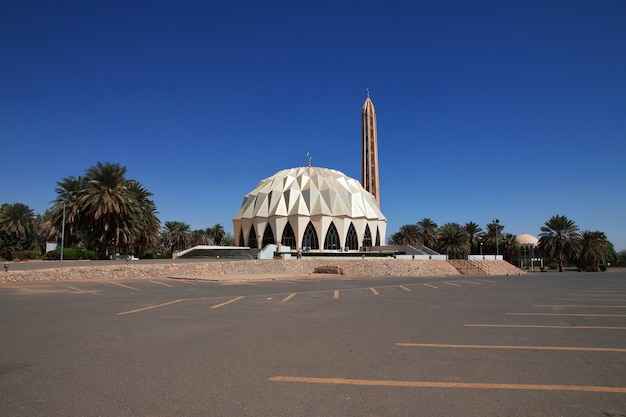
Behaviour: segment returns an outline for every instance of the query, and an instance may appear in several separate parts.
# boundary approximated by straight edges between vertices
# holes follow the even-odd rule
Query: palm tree
[[[466,232],[467,232],[469,240],[470,250],[470,254],[474,254],[478,252],[479,247],[482,234],[482,229],[477,223],[473,222],[467,222],[463,227]]]
[[[425,218],[417,222],[418,231],[421,238],[422,244],[430,248],[434,247],[437,243],[437,224],[429,218]]]
[[[580,237],[578,233],[579,229],[575,222],[562,215],[555,215],[545,222],[545,225],[540,228],[541,232],[538,246],[543,254],[557,260],[559,267],[559,272],[563,271],[563,264],[566,260],[568,256],[574,256],[581,250]]]
[[[437,250],[441,253],[449,255],[452,259],[463,259],[469,252],[470,246],[467,232],[465,230],[462,226],[457,223],[446,223],[439,228]]]
[[[162,232],[161,237],[164,246],[172,249],[172,253],[186,249],[191,231],[190,226],[184,222],[176,221],[166,221]]]
[[[499,243],[499,247],[500,251],[503,255],[503,258],[508,261],[511,262],[517,253],[519,246],[516,235],[510,233],[506,233],[501,236]]]
[[[608,244],[609,243],[604,233],[599,231],[592,231],[586,230],[581,233],[581,241],[580,256],[583,261],[595,271],[599,271],[599,265],[605,261]]]
[[[422,244],[422,243],[418,228],[416,225],[408,224],[400,227],[399,231],[391,235],[389,239],[389,244],[394,245],[418,245]]]
[[[486,224],[487,230],[482,236],[484,245],[486,246],[486,250],[490,250],[494,253],[499,254],[499,244],[502,239],[502,230],[505,228],[498,221]]]
[[[223,226],[219,223],[217,224],[211,228],[207,228],[207,233],[212,240],[213,238],[214,244],[220,246],[225,235],[225,231]]]
[[[5,204],[0,207],[0,237],[2,241],[2,256],[8,259],[12,251],[29,249],[30,243],[37,231],[37,226],[35,216],[33,210],[23,203],[15,203],[13,204]]]
[[[201,229],[197,229],[192,231],[190,237],[190,246],[205,245],[213,245],[213,241],[209,236],[206,230]]]
[[[127,184],[127,189],[131,196],[132,217],[124,220],[123,224],[129,231],[129,239],[128,243],[129,247],[134,247],[137,253],[141,255],[145,253],[148,248],[153,248],[158,242],[159,238],[160,222],[156,215],[157,213],[155,204],[150,198],[153,194],[148,191],[138,182],[134,180],[129,180]]]

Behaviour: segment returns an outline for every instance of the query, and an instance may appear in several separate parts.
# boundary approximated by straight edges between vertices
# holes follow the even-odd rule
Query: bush
[[[554,262],[552,262],[548,264],[548,268],[551,269],[558,269],[558,263]]]
[[[601,272],[602,271],[603,272],[607,270],[607,265],[603,263],[604,264],[600,264],[599,268]]]
[[[11,254],[11,258],[13,261],[26,260],[41,259],[41,256],[42,257],[40,252],[36,250],[25,250],[23,251],[12,251]]]
[[[63,256],[64,260],[95,260],[99,259],[99,253],[96,251],[77,249],[70,248],[66,248],[63,252]],[[60,260],[61,249],[57,249],[46,254],[46,259],[55,260]]]

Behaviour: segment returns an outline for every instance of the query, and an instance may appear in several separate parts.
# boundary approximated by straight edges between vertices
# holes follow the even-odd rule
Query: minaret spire
[[[366,191],[374,196],[380,208],[380,196],[379,180],[378,157],[377,132],[376,116],[374,107],[370,97],[369,89],[367,89],[367,97],[362,109],[362,184]]]

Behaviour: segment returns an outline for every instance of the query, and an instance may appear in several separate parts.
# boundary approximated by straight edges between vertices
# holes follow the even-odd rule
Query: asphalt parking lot
[[[0,285],[0,415],[5,416],[228,416],[610,416],[626,416],[626,273],[556,273],[509,277],[316,279],[231,283],[151,279],[13,283]]]

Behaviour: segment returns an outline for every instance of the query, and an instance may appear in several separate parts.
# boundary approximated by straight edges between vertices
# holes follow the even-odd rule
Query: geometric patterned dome
[[[334,216],[344,216],[352,218],[363,218],[375,220],[386,220],[377,205],[375,198],[363,188],[357,180],[348,177],[336,170],[317,167],[302,167],[283,170],[268,178],[261,181],[254,190],[246,195],[240,210],[234,218],[239,219],[260,217],[300,215],[309,216],[321,215]]]
[[[374,196],[365,190],[359,182],[336,170],[318,167],[309,166],[283,170],[261,181],[256,188],[245,196],[240,209],[233,219],[235,234],[235,246],[261,247],[273,243],[296,248],[325,251],[340,248],[347,250],[358,250],[363,247],[384,244],[387,220],[381,212]]]

